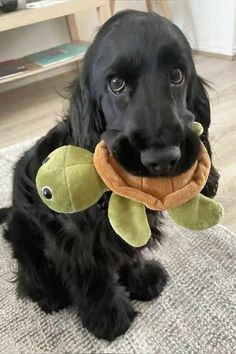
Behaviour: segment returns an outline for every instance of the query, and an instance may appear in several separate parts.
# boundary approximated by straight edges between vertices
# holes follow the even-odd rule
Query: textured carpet
[[[147,257],[159,259],[166,267],[171,277],[170,282],[159,299],[148,303],[134,302],[134,306],[140,313],[127,333],[112,343],[96,339],[83,328],[79,319],[71,308],[52,315],[46,315],[38,309],[36,305],[27,300],[18,300],[15,295],[15,284],[11,282],[14,277],[16,266],[8,246],[4,240],[0,237],[0,353],[136,353],[183,354],[187,353],[232,354],[236,352],[236,236],[222,226],[218,226],[208,231],[202,232],[190,232],[180,228],[168,221],[165,228],[167,235],[164,242],[155,253],[146,252]],[[30,143],[22,144],[0,151],[0,205],[4,206],[10,203],[12,167],[16,159]]]

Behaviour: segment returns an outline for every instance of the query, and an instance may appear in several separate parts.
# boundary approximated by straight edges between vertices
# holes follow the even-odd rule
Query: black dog
[[[34,301],[46,312],[56,311],[72,304],[77,310],[85,327],[98,337],[112,340],[126,331],[135,317],[136,313],[129,298],[146,301],[158,297],[167,281],[167,273],[158,262],[148,262],[143,259],[140,250],[132,248],[114,233],[107,216],[107,204],[110,194],[106,193],[97,204],[83,212],[67,215],[55,213],[42,204],[35,187],[35,176],[43,161],[50,152],[60,146],[68,144],[81,146],[93,151],[102,134],[113,154],[123,167],[135,175],[151,176],[180,174],[190,167],[197,158],[200,142],[192,132],[191,125],[194,120],[200,121],[204,128],[202,139],[209,152],[208,130],[210,123],[210,108],[203,81],[196,74],[189,44],[179,29],[168,20],[156,14],[133,11],[125,11],[113,16],[99,31],[85,58],[83,71],[81,76],[74,86],[67,116],[20,159],[15,168],[12,208],[2,211],[0,219],[8,218],[4,237],[11,243],[14,257],[18,260],[18,289],[20,294],[30,297]],[[153,233],[152,241],[160,240],[161,235],[159,214],[146,210]],[[212,166],[209,179],[203,191],[205,195],[212,197],[217,192],[218,174]]]

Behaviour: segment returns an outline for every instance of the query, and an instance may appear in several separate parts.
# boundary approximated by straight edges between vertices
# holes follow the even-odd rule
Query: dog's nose
[[[148,169],[150,173],[161,175],[167,175],[173,171],[178,163],[181,157],[181,151],[179,146],[169,146],[171,147],[157,148],[150,148],[145,150],[141,152],[141,161],[144,166]]]

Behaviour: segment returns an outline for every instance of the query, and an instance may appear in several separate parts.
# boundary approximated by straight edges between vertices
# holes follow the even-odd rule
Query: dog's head
[[[197,158],[199,149],[199,140],[191,129],[192,122],[197,119],[204,127],[203,140],[206,136],[210,122],[210,114],[209,103],[203,83],[196,73],[190,47],[185,37],[178,27],[166,19],[154,13],[148,13],[129,10],[119,13],[108,20],[98,33],[85,58],[83,71],[73,93],[69,115],[72,121],[73,132],[76,143],[92,150],[102,137],[107,143],[109,149],[125,169],[136,175],[150,176],[165,175],[177,175],[187,170]]]

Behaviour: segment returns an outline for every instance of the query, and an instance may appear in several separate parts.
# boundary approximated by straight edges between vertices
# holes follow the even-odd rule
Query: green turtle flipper
[[[109,219],[112,226],[116,233],[126,242],[130,245],[134,247],[140,247],[145,245],[148,241],[151,236],[151,229],[150,229],[144,205],[140,203],[117,195],[112,193],[109,203],[108,214]]]
[[[223,216],[223,206],[219,203],[211,199],[206,197],[201,194],[199,194],[191,200],[175,208],[167,211],[172,219],[173,219],[175,223],[186,228],[194,230],[203,230],[211,227],[215,225],[220,222],[220,221]]]

